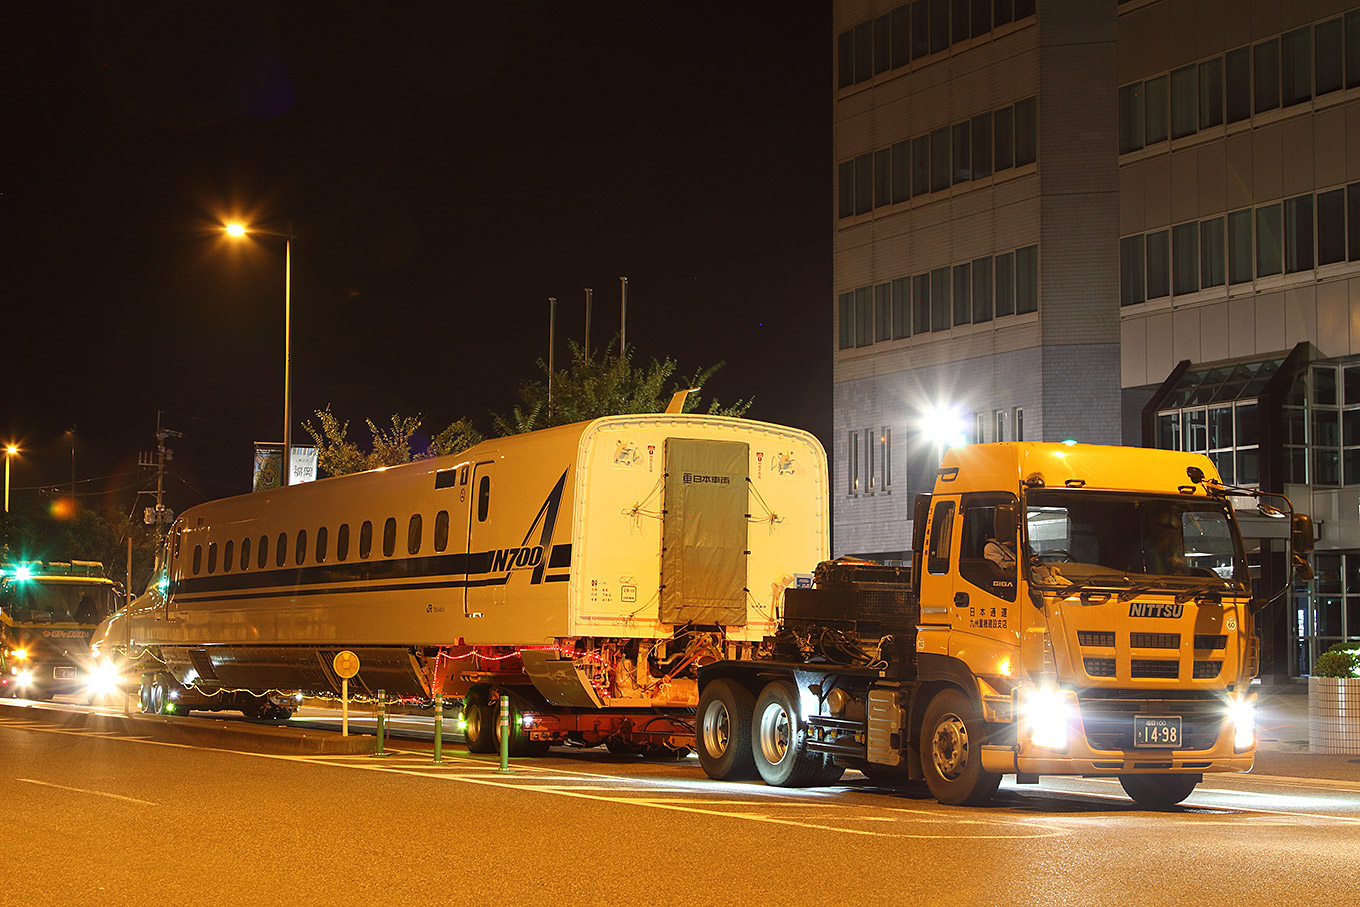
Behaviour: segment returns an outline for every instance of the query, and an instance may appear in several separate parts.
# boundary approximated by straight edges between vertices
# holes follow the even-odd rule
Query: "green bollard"
[[[508,774],[513,773],[508,766],[510,726],[510,704],[508,695],[503,692],[500,698],[500,715],[499,719],[500,733],[500,763],[499,774]]]
[[[437,693],[434,699],[435,719],[433,764],[438,765],[443,764],[442,755],[442,744],[443,698],[442,693]]]
[[[385,691],[380,689],[378,693],[377,739],[376,748],[375,752],[371,755],[375,758],[385,758],[392,755],[384,751],[385,728]]]

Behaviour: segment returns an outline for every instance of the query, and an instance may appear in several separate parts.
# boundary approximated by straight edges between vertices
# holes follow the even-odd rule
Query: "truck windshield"
[[[95,625],[115,609],[116,600],[113,588],[106,584],[93,584],[46,582],[39,579],[7,583],[0,602],[11,621],[18,623],[68,622]]]
[[[1186,580],[1202,579],[1248,588],[1249,578],[1238,534],[1225,503],[1211,499],[1065,490],[1034,490],[1027,495],[1026,533],[1030,551],[1031,581],[1044,586],[1095,583],[1144,584],[1151,578],[1177,577],[1166,585],[1184,585]]]

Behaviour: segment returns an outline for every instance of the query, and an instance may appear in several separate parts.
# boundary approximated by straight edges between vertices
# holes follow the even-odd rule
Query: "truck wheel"
[[[731,680],[720,679],[707,683],[700,697],[696,725],[696,747],[701,765],[708,777],[715,780],[737,781],[753,780],[757,775],[751,744],[751,728],[755,697],[746,688]]]
[[[982,770],[982,746],[985,740],[985,726],[973,702],[957,689],[947,688],[936,694],[926,711],[922,728],[921,753],[923,772],[929,789],[939,802],[952,805],[978,805],[987,801],[997,790],[1002,776]]]
[[[1178,804],[1188,797],[1202,778],[1200,774],[1179,774],[1165,775],[1129,774],[1119,776],[1119,780],[1126,793],[1135,801],[1143,805],[1155,807],[1165,807]]]
[[[496,742],[493,728],[494,718],[484,690],[474,689],[467,694],[464,704],[464,732],[467,748],[470,753],[492,753],[496,748]]]
[[[518,757],[534,757],[546,755],[550,747],[550,741],[532,739],[522,723],[522,710],[514,698],[505,690],[501,690],[500,695],[508,700],[510,706],[509,713],[509,738],[508,755]],[[488,706],[492,731],[489,736],[492,742],[492,752],[498,754],[501,746],[500,703]]]
[[[758,771],[768,785],[784,787],[801,787],[818,783],[825,766],[825,756],[806,752],[807,730],[802,718],[798,691],[791,682],[781,680],[769,683],[757,699],[751,727],[754,761]]]

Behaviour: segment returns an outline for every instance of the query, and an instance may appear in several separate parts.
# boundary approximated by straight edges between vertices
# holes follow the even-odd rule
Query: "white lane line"
[[[16,781],[74,792],[83,793],[115,799],[123,801],[151,806],[158,806],[154,802],[112,793],[67,786],[33,779],[17,778]]]

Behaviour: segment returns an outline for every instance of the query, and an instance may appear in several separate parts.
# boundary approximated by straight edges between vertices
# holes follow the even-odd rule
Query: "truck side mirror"
[[[1017,530],[1017,509],[1015,504],[1006,503],[997,505],[994,511],[993,522],[994,537],[1000,542],[1014,540]]]
[[[1295,513],[1291,520],[1291,542],[1293,551],[1300,555],[1312,552],[1314,547],[1314,530],[1311,518],[1307,514]]]
[[[1311,581],[1314,577],[1314,572],[1307,560],[1299,554],[1295,553],[1292,558],[1292,562],[1293,580],[1300,582],[1306,582]]]

